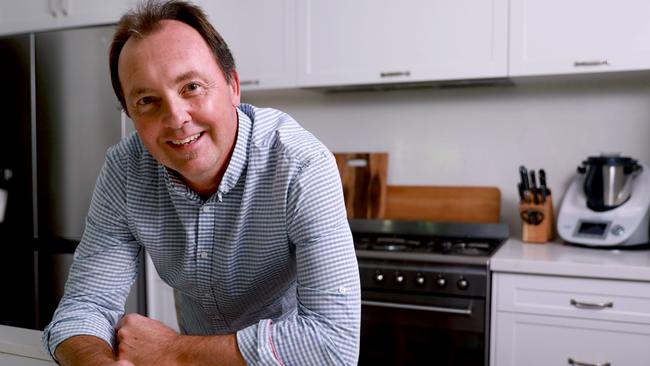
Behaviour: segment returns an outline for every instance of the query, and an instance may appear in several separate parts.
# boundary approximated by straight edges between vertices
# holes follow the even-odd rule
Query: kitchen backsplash
[[[363,92],[328,93],[320,91],[302,90],[244,93],[243,101],[260,106],[276,107],[290,114],[325,143],[334,152],[362,151],[389,152],[388,185],[478,185],[497,186],[502,192],[502,220],[510,225],[513,235],[520,237],[517,203],[518,166],[523,164],[532,169],[546,168],[549,186],[553,189],[556,209],[578,165],[586,157],[604,152],[618,152],[650,164],[650,82],[641,80],[587,82],[557,81],[545,84],[539,82],[512,86],[447,89],[429,89]]]

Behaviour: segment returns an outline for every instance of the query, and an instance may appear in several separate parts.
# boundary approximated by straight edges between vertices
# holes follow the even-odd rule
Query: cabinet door
[[[259,0],[240,0],[236,1],[216,0],[209,1],[205,0],[203,5],[212,23],[228,44],[234,56],[241,83],[243,90],[279,88],[296,86],[296,56],[295,52],[296,37],[295,33],[296,25],[295,12],[296,0],[265,1]]]
[[[354,84],[364,84],[501,77],[507,75],[507,0],[486,1],[482,0],[405,0],[401,1],[379,0],[300,0],[298,4],[298,80],[299,86],[320,86]]]
[[[510,75],[515,76],[582,73],[650,69],[650,23],[647,18],[650,13],[650,2],[646,0],[574,0],[570,1],[558,0],[511,0],[510,59]]]
[[[650,326],[632,323],[597,321],[557,317],[542,316],[504,312],[498,312],[496,322],[496,338],[493,342],[492,366],[531,366],[570,365],[569,359],[573,359],[576,365],[604,365],[647,366],[650,359]]]
[[[27,357],[20,356],[12,354],[4,353],[0,352],[0,365],[25,366],[53,366],[57,364],[53,361],[48,361]]]
[[[0,2],[0,34],[11,34],[55,28],[57,25],[59,16],[53,8],[53,0],[6,0]]]
[[[73,27],[116,23],[124,12],[135,4],[138,0],[113,0],[109,1],[101,0],[8,0],[0,2],[0,34],[19,33],[41,31]]]
[[[53,0],[56,4],[55,8],[59,13],[59,28],[93,25],[116,23],[124,12],[137,3],[137,0],[112,0],[108,1],[102,0]]]

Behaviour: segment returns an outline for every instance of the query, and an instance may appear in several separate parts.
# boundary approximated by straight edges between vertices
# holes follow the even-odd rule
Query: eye
[[[199,93],[203,89],[202,85],[196,82],[190,82],[183,87],[182,92],[190,95],[194,95]]]
[[[150,96],[146,96],[141,98],[135,103],[140,106],[145,106],[150,104],[154,102],[154,98]]]

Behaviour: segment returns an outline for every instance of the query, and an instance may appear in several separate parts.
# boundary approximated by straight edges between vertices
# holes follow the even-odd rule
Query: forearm
[[[243,357],[238,348],[236,337],[233,333],[228,335],[208,336],[180,336],[175,344],[173,352],[177,355],[177,360],[179,365],[208,365],[231,366],[245,366],[246,364]]]
[[[84,335],[80,335],[69,338],[61,343],[56,349],[55,355],[60,364],[64,366],[74,366],[78,365],[91,366],[96,366],[109,365],[115,362],[115,356],[110,346],[103,340],[94,336]]]
[[[234,366],[245,365],[244,359],[239,350],[235,334],[207,336],[180,335],[167,326],[160,322],[137,314],[128,314],[119,321],[117,329],[117,360],[127,360],[136,365],[179,366],[185,365],[216,366]]]

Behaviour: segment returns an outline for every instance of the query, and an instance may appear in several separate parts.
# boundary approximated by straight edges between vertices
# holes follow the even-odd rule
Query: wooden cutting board
[[[386,199],[386,184],[388,157],[388,153],[334,153],[341,178],[344,196],[348,218],[362,218],[366,219],[383,218]]]
[[[432,186],[387,186],[385,213],[384,218],[400,220],[425,220],[445,222],[467,222],[498,223],[500,215],[500,190],[495,187]]]

